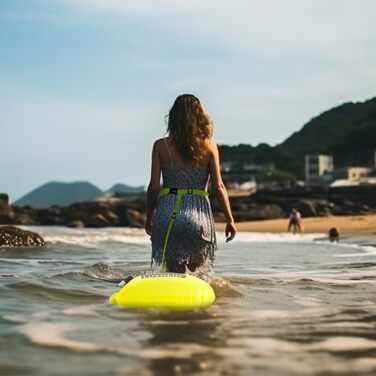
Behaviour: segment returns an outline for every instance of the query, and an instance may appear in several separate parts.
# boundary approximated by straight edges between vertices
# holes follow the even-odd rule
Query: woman
[[[216,241],[213,217],[208,196],[206,191],[209,175],[212,186],[216,191],[218,200],[226,219],[225,234],[228,242],[234,238],[236,230],[226,189],[221,178],[218,149],[216,144],[211,140],[212,132],[212,124],[210,119],[204,111],[198,98],[188,93],[177,97],[168,115],[167,137],[156,141],[153,146],[151,176],[147,192],[147,214],[145,230],[151,236],[152,246],[152,264],[162,265],[162,272],[166,266],[167,271],[184,273],[188,270],[193,272],[198,268],[208,264],[213,264],[216,247]],[[160,191],[160,176],[162,170],[163,187]]]

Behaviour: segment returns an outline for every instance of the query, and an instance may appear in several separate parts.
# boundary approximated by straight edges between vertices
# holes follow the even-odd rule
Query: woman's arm
[[[226,188],[223,183],[220,170],[220,165],[218,148],[216,144],[211,144],[210,172],[211,182],[214,189],[216,193],[218,201],[226,219],[226,228],[225,230],[226,242],[231,240],[235,237],[236,229]]]
[[[146,220],[145,229],[148,235],[151,235],[152,231],[152,221],[157,200],[160,188],[160,183],[161,165],[159,155],[159,144],[157,140],[153,146],[152,154],[152,158],[151,175],[150,180],[147,191],[146,206]]]

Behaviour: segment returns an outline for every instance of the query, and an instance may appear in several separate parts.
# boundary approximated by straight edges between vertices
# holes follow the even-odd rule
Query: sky
[[[0,0],[0,192],[8,193],[12,202],[47,181],[89,181],[104,190],[119,182],[131,185],[146,185],[149,179],[151,150],[154,140],[163,136],[166,128],[165,118],[177,95],[191,93],[199,97],[214,122],[214,139],[218,144],[261,143],[278,144],[318,114],[345,102],[366,100],[376,95],[376,2],[372,0],[153,0]]]

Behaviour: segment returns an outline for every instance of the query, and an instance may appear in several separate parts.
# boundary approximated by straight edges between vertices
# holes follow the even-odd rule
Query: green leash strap
[[[161,190],[158,197],[164,196],[168,194],[176,194],[177,198],[172,212],[169,224],[167,231],[162,254],[161,268],[161,272],[165,272],[165,255],[169,238],[170,233],[172,228],[172,225],[180,206],[181,198],[183,194],[202,195],[206,195],[210,194],[205,190],[189,188],[182,189],[172,188],[168,188],[166,187]]]

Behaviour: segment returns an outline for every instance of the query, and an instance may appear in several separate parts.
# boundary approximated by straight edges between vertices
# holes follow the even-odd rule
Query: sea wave
[[[86,246],[90,246],[102,243],[118,243],[125,244],[146,245],[150,244],[150,238],[143,229],[129,228],[111,228],[89,229],[73,229],[62,227],[36,227],[48,243],[53,245],[60,243]],[[233,242],[268,242],[277,243],[281,242],[286,243],[302,243],[311,242],[317,239],[323,239],[326,234],[318,233],[303,234],[281,233],[238,232]],[[218,243],[225,243],[225,237],[222,232],[217,232],[217,239]]]
[[[326,234],[320,233],[295,234],[289,233],[254,232],[239,232],[236,236],[233,242],[257,242],[277,243],[303,243],[312,242],[319,238],[323,238]],[[222,233],[216,235],[220,240],[224,240]]]
[[[93,229],[94,228],[75,229],[59,226],[30,226],[27,228],[39,232],[44,238],[48,245],[62,244],[75,245],[79,245],[83,247],[90,247],[100,245],[104,243],[115,244],[146,245],[150,245],[150,237],[145,233],[144,229],[124,227],[112,227]],[[337,243],[328,243],[327,234],[321,233],[306,233],[300,234],[264,232],[238,232],[232,243],[312,243],[338,245]],[[340,244],[344,246],[361,249],[371,253],[376,254],[376,247],[372,244],[367,243],[367,238],[358,241],[352,238],[348,238],[343,240]],[[223,232],[217,232],[216,237],[219,244],[225,243],[226,239]],[[354,257],[361,254],[355,253]]]

